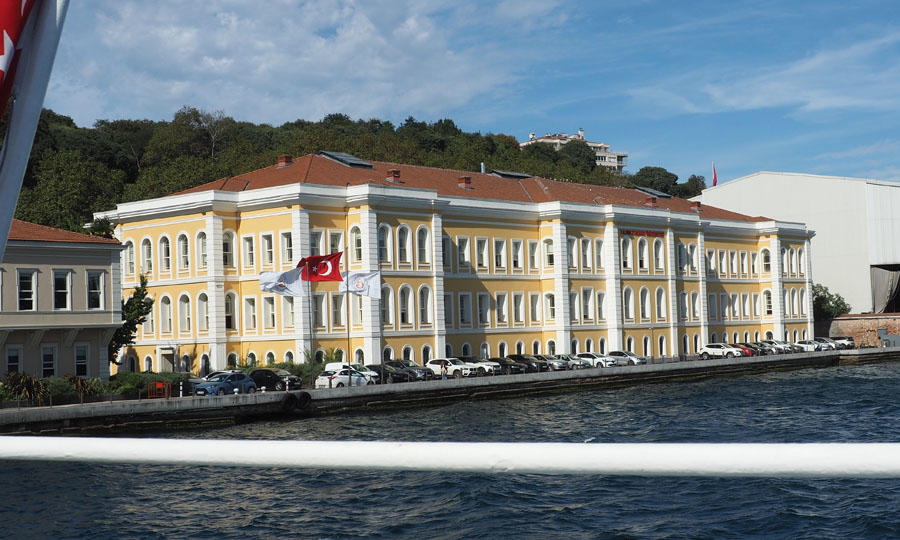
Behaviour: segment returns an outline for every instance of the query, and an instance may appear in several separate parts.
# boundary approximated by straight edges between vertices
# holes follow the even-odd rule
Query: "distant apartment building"
[[[42,378],[52,376],[109,377],[108,344],[115,330],[122,325],[121,315],[120,252],[122,247],[117,241],[44,226],[13,219],[0,271],[0,343],[3,353],[2,373],[19,372]]]
[[[156,199],[119,203],[116,209],[96,215],[110,218],[123,245],[121,287],[126,296],[144,274],[155,309],[123,356],[122,370],[138,364],[142,369],[204,372],[236,365],[298,361],[333,349],[366,365],[397,357],[422,364],[435,357],[626,350],[657,357],[696,354],[705,343],[759,340],[763,338],[806,339],[812,331],[808,253],[810,234],[803,224],[781,222],[631,189],[572,183],[503,172],[482,173],[364,160],[345,154],[322,152],[297,158],[282,156],[277,164]],[[306,296],[279,296],[260,288],[259,273],[291,270],[302,257],[342,251],[341,271],[380,272],[381,298],[345,297],[336,281],[313,282]]]
[[[596,158],[596,165],[620,172],[627,166],[627,153],[619,153],[610,151],[610,145],[600,142],[587,141],[584,136],[584,129],[579,129],[578,134],[570,135],[564,133],[552,134],[548,133],[544,136],[540,137],[536,137],[534,132],[530,133],[528,141],[520,143],[520,147],[525,147],[532,144],[539,143],[552,145],[557,151],[565,144],[571,141],[583,141],[594,151]]]

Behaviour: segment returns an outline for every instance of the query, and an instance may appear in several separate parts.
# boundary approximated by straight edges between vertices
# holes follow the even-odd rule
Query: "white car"
[[[345,368],[338,371],[324,371],[315,380],[315,388],[332,388],[350,386],[354,386],[371,385],[376,384],[372,378],[365,374],[355,370]]]
[[[713,344],[708,344],[700,349],[699,354],[700,359],[708,359],[711,357],[726,358],[739,357],[743,355],[743,351],[740,349],[724,343],[711,343]]]
[[[821,344],[823,350],[836,350],[839,348],[838,344],[834,341],[828,338],[824,337],[814,337],[813,340]]]
[[[429,361],[426,365],[436,376],[440,377],[442,362],[446,365],[446,372],[448,377],[458,378],[471,376],[477,373],[477,366],[466,363],[457,358],[445,358],[443,359],[437,358]]]
[[[348,368],[364,374],[368,376],[377,384],[380,380],[380,374],[377,372],[368,368],[362,364],[357,363],[353,364],[349,364],[340,362],[332,362],[325,365],[325,371],[332,371],[332,372]]]
[[[609,356],[593,352],[583,352],[575,354],[578,358],[586,359],[594,367],[614,367],[618,365],[617,360]]]
[[[483,359],[465,358],[464,363],[476,366],[476,376],[491,375],[500,372],[500,365],[499,363]]]
[[[815,341],[811,340],[802,340],[795,343],[798,347],[802,348],[804,352],[813,352],[821,350],[821,344]]]
[[[640,365],[648,363],[645,358],[641,357],[630,351],[611,351],[608,355],[617,361],[617,365]]]

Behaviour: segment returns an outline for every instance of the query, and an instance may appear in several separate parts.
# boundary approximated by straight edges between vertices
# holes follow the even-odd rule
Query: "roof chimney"
[[[401,183],[400,178],[400,169],[388,169],[387,174],[386,181],[393,183]]]
[[[469,176],[460,176],[458,179],[458,186],[463,189],[473,189],[471,185],[471,177]]]
[[[579,128],[578,131],[579,137],[582,139],[584,139],[584,132],[583,128]]]
[[[530,132],[529,135],[529,140],[534,140],[536,134],[534,132]]]
[[[691,201],[691,209],[696,212],[700,213],[701,211],[701,206],[702,206],[700,201]]]
[[[281,168],[286,167],[292,164],[292,156],[285,154],[283,154],[278,156],[277,168]]]

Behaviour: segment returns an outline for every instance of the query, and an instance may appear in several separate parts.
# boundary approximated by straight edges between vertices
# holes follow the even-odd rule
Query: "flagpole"
[[[307,259],[304,263],[306,272],[307,284],[307,300],[308,321],[310,341],[310,345],[313,362],[314,364],[316,361],[316,353],[315,344],[314,325],[312,303],[312,297],[311,293],[312,281],[309,279],[310,277],[309,263]]]
[[[345,283],[349,276],[350,257],[349,254],[349,208],[345,208],[345,219],[344,252],[347,256],[342,258],[342,262],[346,263],[346,271],[342,277]],[[346,286],[345,297],[347,340],[347,364],[350,365],[351,339],[351,332],[350,325],[351,319],[349,311],[350,307],[349,302],[350,293],[349,284],[347,281]]]
[[[68,0],[44,0],[37,3],[32,9],[31,17],[36,19],[30,29],[28,41],[22,49],[22,54],[15,77],[12,98],[10,121],[0,157],[0,260],[4,253],[11,224],[31,150],[49,79],[68,5]]]

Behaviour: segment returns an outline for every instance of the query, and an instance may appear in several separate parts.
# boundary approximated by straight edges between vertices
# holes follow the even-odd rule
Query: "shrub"
[[[7,374],[6,383],[7,391],[13,396],[18,399],[25,399],[34,401],[39,404],[42,404],[48,395],[46,386],[44,381],[30,375],[17,372],[11,372]]]

